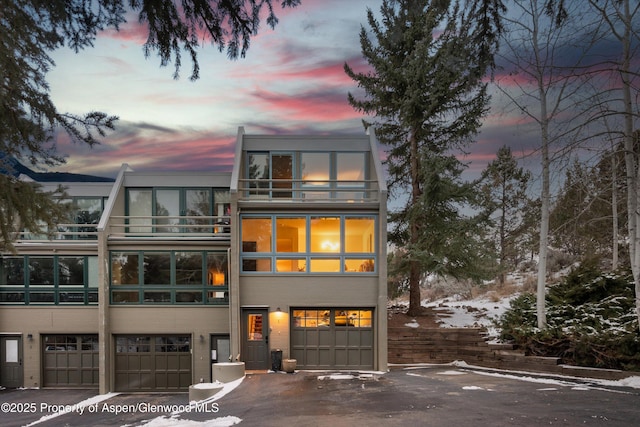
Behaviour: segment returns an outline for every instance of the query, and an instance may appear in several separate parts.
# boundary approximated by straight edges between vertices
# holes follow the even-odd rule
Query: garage
[[[115,391],[185,391],[192,383],[191,339],[189,335],[121,335],[115,337]]]
[[[98,387],[99,381],[99,367],[98,334],[88,335],[46,335],[42,336],[43,350],[43,387],[76,387],[80,388],[89,387]]]
[[[373,315],[373,309],[363,309],[333,308],[315,309],[293,309],[291,317],[291,357],[297,360],[297,367],[301,369],[373,369],[374,340]]]

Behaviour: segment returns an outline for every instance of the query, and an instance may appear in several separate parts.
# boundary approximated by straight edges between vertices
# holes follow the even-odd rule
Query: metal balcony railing
[[[213,238],[230,239],[230,216],[157,216],[112,216],[108,222],[107,234],[109,238],[158,238],[209,239]],[[55,232],[39,234],[24,231],[16,234],[16,242],[56,241],[54,242],[97,240],[98,234],[97,224],[58,224]]]
[[[230,239],[231,228],[230,216],[117,216],[112,215],[108,223],[107,234],[109,238],[173,238],[192,239],[213,238]]]
[[[240,179],[238,191],[240,201],[262,201],[266,200],[273,201],[314,202],[333,203],[352,203],[375,202],[379,201],[379,186],[377,180],[325,180],[291,179]]]
[[[98,234],[97,230],[98,224],[81,224],[69,223],[67,224],[58,224],[55,231],[48,233],[34,233],[25,231],[17,232],[16,241],[73,241],[96,240]]]

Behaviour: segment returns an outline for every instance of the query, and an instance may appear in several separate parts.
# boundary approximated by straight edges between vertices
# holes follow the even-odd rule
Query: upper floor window
[[[230,233],[230,198],[228,190],[216,190],[209,188],[128,188],[127,193],[127,202],[126,207],[128,218],[128,233],[148,234],[153,233]]]
[[[247,152],[245,165],[246,195],[251,198],[284,198],[326,200],[338,199],[347,200],[361,200],[366,197],[367,181],[369,174],[368,156],[366,152],[308,152]]]
[[[377,235],[376,230],[377,216],[339,215],[246,215],[241,218],[241,267],[243,272],[310,273],[368,273],[375,272]]]
[[[96,228],[101,218],[104,207],[105,197],[76,197],[72,199],[75,209],[75,224],[86,224],[86,226],[80,226],[73,228],[76,234],[72,235],[77,239],[97,239]]]
[[[49,235],[43,234],[23,233],[23,238],[33,240],[47,240],[51,238],[58,240],[93,240],[97,239],[97,226],[101,218],[106,197],[82,197],[73,197],[67,201],[70,203],[70,214],[64,223],[57,224],[54,231],[52,233],[53,237]],[[46,230],[46,224],[41,224]]]

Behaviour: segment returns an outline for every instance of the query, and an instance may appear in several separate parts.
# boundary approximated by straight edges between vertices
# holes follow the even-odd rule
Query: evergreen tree
[[[349,102],[356,109],[374,118],[364,124],[375,127],[378,138],[386,147],[391,196],[406,200],[404,207],[390,213],[389,221],[393,229],[389,235],[389,241],[405,251],[406,256],[400,266],[408,277],[410,292],[409,314],[417,314],[421,311],[420,284],[424,275],[433,274],[478,277],[478,256],[479,216],[461,214],[462,208],[476,205],[478,199],[473,186],[460,180],[464,166],[456,156],[470,143],[480,127],[480,119],[485,115],[489,98],[483,78],[493,62],[502,5],[500,1],[466,1],[384,0],[380,10],[382,19],[380,23],[368,9],[368,21],[374,40],[370,39],[366,29],[362,27],[360,37],[362,53],[373,71],[358,73],[345,63],[345,71],[366,93],[362,100],[350,93]]]
[[[0,249],[11,248],[16,227],[24,227],[29,231],[39,233],[44,231],[39,224],[49,224],[49,231],[53,224],[63,221],[67,214],[59,199],[64,195],[59,191],[47,195],[35,184],[20,183],[13,163],[16,159],[30,165],[44,168],[64,163],[64,156],[56,151],[56,133],[61,130],[67,133],[74,142],[92,145],[105,135],[105,131],[114,128],[117,117],[94,111],[83,114],[59,112],[50,97],[46,74],[55,65],[49,53],[56,49],[68,47],[76,51],[92,46],[98,32],[110,27],[117,28],[125,22],[126,6],[138,14],[139,24],[147,27],[149,34],[143,50],[147,57],[154,51],[159,55],[161,67],[173,62],[175,69],[173,77],[177,78],[182,64],[181,53],[187,51],[192,61],[191,80],[199,78],[197,50],[202,40],[209,40],[232,59],[244,56],[249,46],[250,38],[257,33],[265,7],[267,24],[274,27],[277,22],[272,6],[275,0],[216,1],[204,0],[184,0],[178,3],[170,0],[3,0],[0,14],[0,141]],[[280,0],[282,7],[299,5],[300,0]]]
[[[496,223],[495,236],[495,242],[498,249],[498,270],[500,283],[504,283],[506,271],[516,267],[521,260],[522,247],[520,246],[523,236],[524,210],[530,200],[527,194],[527,190],[531,179],[531,173],[519,166],[509,147],[505,145],[498,150],[496,159],[488,164],[482,175],[483,184],[482,191],[488,207],[492,212]]]
[[[566,177],[550,216],[550,237],[552,245],[582,260],[595,257],[600,258],[611,256],[613,269],[617,268],[615,249],[618,236],[624,234],[624,217],[627,213],[623,198],[617,195],[623,193],[625,184],[620,177],[624,176],[624,164],[622,149],[615,152],[605,151],[593,167],[576,160],[566,173]],[[612,223],[615,228],[612,233]]]

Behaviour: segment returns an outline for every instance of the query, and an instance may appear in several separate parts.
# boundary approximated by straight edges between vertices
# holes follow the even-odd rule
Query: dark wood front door
[[[22,340],[20,336],[6,336],[0,338],[0,386],[8,388],[17,388],[23,386],[22,345]]]
[[[269,369],[269,356],[268,335],[269,331],[268,320],[268,309],[243,309],[243,346],[241,359],[245,362],[245,368],[251,370]]]

